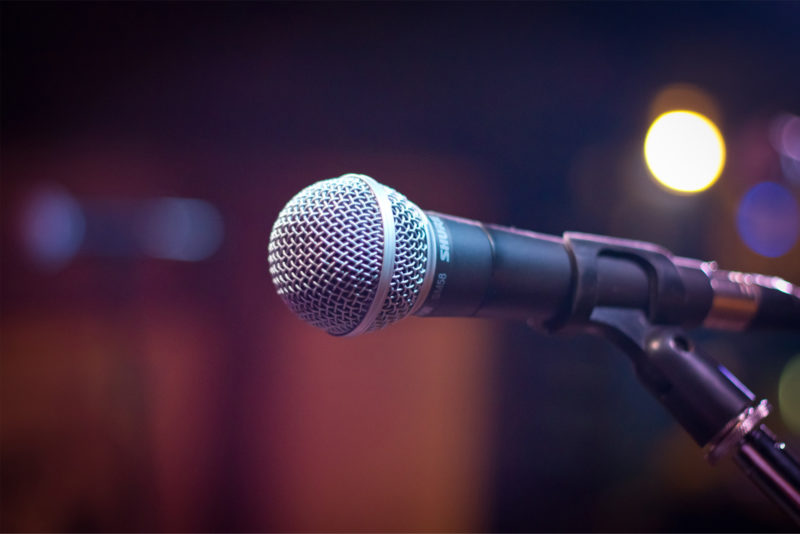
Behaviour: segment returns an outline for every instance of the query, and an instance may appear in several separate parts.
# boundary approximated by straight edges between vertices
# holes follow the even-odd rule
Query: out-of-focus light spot
[[[784,177],[789,181],[795,184],[800,184],[800,159],[795,159],[784,154],[779,154],[780,162]]]
[[[789,114],[784,114],[777,117],[773,122],[770,129],[770,139],[772,144],[776,151],[795,160],[800,160],[800,117]]]
[[[800,433],[800,354],[793,357],[786,365],[783,370],[779,382],[778,391],[779,407],[782,419],[793,432]]]
[[[222,218],[218,210],[208,202],[197,199],[165,197],[145,202],[140,214],[140,236],[142,248],[145,254],[156,258],[186,261],[200,261],[209,257],[217,251],[222,242],[224,232]]]
[[[658,116],[648,131],[644,145],[644,154],[649,169],[658,182],[671,190],[684,193],[696,193],[709,188],[717,179],[722,170],[725,160],[725,147],[723,139],[717,127],[707,118],[697,113],[689,111],[671,111]]]
[[[784,187],[774,182],[763,182],[751,188],[742,199],[739,206],[737,217],[737,225],[740,236],[747,246],[755,252],[768,257],[778,257],[786,253],[795,245],[800,229],[800,212],[798,205],[791,192]]]
[[[770,126],[769,138],[772,146],[779,155],[781,167],[784,177],[790,182],[796,184],[800,184],[800,117],[789,114],[782,114],[773,120]]]
[[[33,193],[23,210],[21,228],[23,245],[33,262],[41,269],[47,271],[55,271],[65,266],[77,253],[84,238],[86,225],[84,214],[78,202],[62,187],[55,185],[45,186]]]

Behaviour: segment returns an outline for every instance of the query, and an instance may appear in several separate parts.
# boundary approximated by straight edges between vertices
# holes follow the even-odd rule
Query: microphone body
[[[436,259],[432,289],[417,314],[424,316],[469,316],[523,320],[536,327],[553,330],[571,321],[587,320],[595,307],[633,308],[644,311],[654,323],[677,325],[689,328],[700,326],[734,330],[749,327],[800,327],[800,300],[764,283],[775,280],[771,277],[760,277],[761,284],[738,273],[717,270],[714,263],[674,257],[665,249],[649,243],[568,232],[564,238],[473,221],[427,211],[436,242]]]
[[[423,316],[470,316],[544,322],[550,320],[569,309],[573,284],[571,260],[562,240],[555,237],[490,225],[433,212],[427,212],[435,242],[433,253],[436,260],[431,275],[433,279],[429,294],[416,314]]]
[[[279,294],[299,317],[336,335],[355,335],[383,327],[410,314],[432,317],[479,317],[521,320],[538,329],[551,331],[588,321],[594,309],[621,308],[642,310],[652,324],[741,330],[749,328],[800,328],[800,293],[796,287],[779,278],[718,270],[715,263],[673,256],[669,251],[650,243],[569,232],[560,237],[484,223],[420,209],[401,195],[366,176],[350,174],[309,186],[288,203],[276,222],[270,239],[270,271]],[[340,319],[341,315],[349,318],[346,325]],[[376,238],[382,227],[383,239]]]

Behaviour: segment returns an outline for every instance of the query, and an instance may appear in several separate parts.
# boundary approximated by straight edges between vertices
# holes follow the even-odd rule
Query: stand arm
[[[800,463],[789,451],[784,443],[776,441],[775,436],[763,425],[747,434],[740,443],[734,458],[737,464],[758,487],[789,514],[796,523],[800,524]]]
[[[782,443],[777,443],[773,435],[760,423],[769,413],[769,405],[766,400],[754,405],[755,396],[723,366],[695,350],[679,327],[652,326],[640,310],[596,307],[584,327],[597,331],[622,348],[633,362],[639,379],[670,412],[700,446],[706,448],[706,457],[712,464],[721,458],[733,454],[737,465],[765,492],[800,525],[800,465]]]

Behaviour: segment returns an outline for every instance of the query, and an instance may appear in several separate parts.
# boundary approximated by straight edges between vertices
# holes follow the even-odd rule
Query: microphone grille
[[[395,252],[393,273],[388,294],[379,314],[369,330],[377,330],[409,315],[418,301],[427,271],[430,246],[426,224],[427,218],[420,209],[403,195],[392,189],[385,187],[388,193],[394,225],[395,241]]]
[[[353,335],[381,328],[412,313],[425,286],[431,245],[426,218],[420,209],[401,194],[362,175],[348,174],[337,178],[321,181],[306,188],[292,198],[280,213],[273,227],[269,243],[270,274],[279,295],[291,310],[303,320],[334,335]]]

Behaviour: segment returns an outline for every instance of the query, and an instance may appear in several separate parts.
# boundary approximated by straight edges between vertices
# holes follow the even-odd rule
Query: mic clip
[[[589,320],[594,309],[603,303],[603,294],[623,290],[615,287],[603,287],[600,282],[602,275],[600,264],[603,259],[616,260],[615,265],[626,262],[639,269],[646,279],[646,302],[643,307],[649,321],[655,324],[666,324],[670,325],[689,324],[700,320],[707,310],[700,306],[696,318],[694,313],[687,314],[687,292],[679,268],[673,261],[673,254],[666,249],[651,243],[576,232],[566,232],[563,237],[573,268],[573,299],[571,309],[565,314],[558,316],[545,325],[548,330],[555,331],[569,323],[583,324]]]

